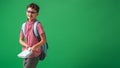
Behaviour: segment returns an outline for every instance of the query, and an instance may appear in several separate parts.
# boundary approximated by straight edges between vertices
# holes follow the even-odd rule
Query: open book
[[[20,53],[18,55],[19,58],[27,58],[28,57],[33,53],[29,50],[31,49],[30,48],[26,49]]]

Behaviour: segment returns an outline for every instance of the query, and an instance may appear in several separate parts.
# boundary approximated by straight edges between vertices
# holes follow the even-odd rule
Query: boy
[[[39,6],[34,3],[32,3],[27,6],[26,16],[27,14],[27,19],[25,27],[25,34],[24,36],[22,29],[20,32],[20,36],[19,41],[22,46],[22,50],[25,50],[26,48],[30,48],[32,52],[32,55],[31,55],[27,58],[24,59],[24,68],[36,68],[37,64],[39,60],[39,56],[41,53],[41,47],[46,41],[44,31],[41,24],[39,22],[37,25],[37,29],[39,36],[40,34],[41,41],[38,40],[35,36],[33,32],[33,27],[36,20],[37,22],[36,17],[38,16],[39,10]],[[26,39],[24,42],[24,37]]]

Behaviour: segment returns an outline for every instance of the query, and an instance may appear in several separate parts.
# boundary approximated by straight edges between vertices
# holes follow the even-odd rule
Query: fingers
[[[30,48],[28,47],[30,46],[26,46],[26,49]]]

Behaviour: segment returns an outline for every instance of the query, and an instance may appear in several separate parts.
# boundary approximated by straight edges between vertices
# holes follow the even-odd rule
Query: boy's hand
[[[31,46],[31,51],[34,52],[36,51],[36,47],[34,45],[32,48]]]
[[[26,49],[30,48],[28,47],[30,46],[26,46]]]

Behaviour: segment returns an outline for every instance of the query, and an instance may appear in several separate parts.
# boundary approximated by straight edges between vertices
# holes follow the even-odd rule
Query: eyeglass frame
[[[37,13],[39,12],[30,11],[28,10],[25,12],[33,14]]]

